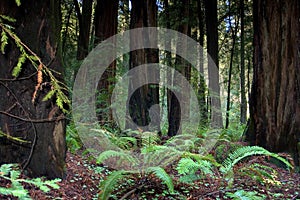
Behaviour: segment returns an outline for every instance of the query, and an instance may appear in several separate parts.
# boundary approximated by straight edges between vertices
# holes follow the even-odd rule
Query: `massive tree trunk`
[[[250,106],[251,121],[245,138],[252,144],[259,145],[276,152],[290,152],[294,157],[296,165],[299,166],[300,144],[300,61],[299,57],[300,47],[300,4],[299,0],[282,1],[264,0],[254,0],[254,71],[253,84],[251,93]]]
[[[114,35],[117,33],[118,17],[118,0],[98,0],[97,3],[95,13],[95,45]],[[102,125],[103,124],[110,123],[112,126],[112,113],[111,109],[109,109],[111,97],[112,89],[116,73],[116,62],[114,61],[106,70],[99,81],[98,88],[99,95],[97,96],[99,105],[97,105],[100,110],[98,114],[98,119]],[[111,56],[115,57],[115,53],[112,52]]]
[[[129,99],[129,113],[132,119],[135,124],[127,122],[126,127],[131,129],[135,129],[138,127],[135,125],[147,127],[150,123],[150,116],[149,110],[153,105],[157,105],[159,102],[159,97],[158,93],[159,89],[157,85],[146,84],[137,89]],[[137,28],[148,27],[155,27],[157,22],[157,8],[155,0],[139,1],[141,0],[131,0],[132,5],[130,25],[131,29]],[[139,50],[135,50],[130,52],[130,61],[129,68],[132,69],[140,65],[148,63],[158,63],[158,50],[149,49],[141,49]],[[138,35],[131,35],[130,42],[131,47],[136,46],[136,43],[143,43],[146,39],[150,42],[157,42],[157,36],[149,32]],[[141,79],[148,80],[147,76],[160,76],[157,74],[146,73],[142,73],[133,78],[137,79]],[[131,81],[129,84],[129,91],[132,91],[135,86]],[[160,127],[154,127],[153,130],[143,130],[146,131],[159,131]],[[159,109],[155,109],[155,115],[159,116]],[[157,120],[160,117],[156,117]]]
[[[205,0],[206,27],[207,31],[207,51],[213,60],[209,59],[208,62],[208,66],[209,86],[210,90],[209,92],[210,96],[211,112],[211,126],[214,128],[222,128],[223,126],[222,113],[221,109],[220,92],[219,78],[218,61],[218,32],[217,9],[217,0]]]
[[[21,143],[11,140],[10,137],[0,137],[0,164],[5,163],[19,163],[33,176],[45,176],[49,178],[60,177],[64,177],[65,171],[65,155],[66,151],[65,138],[65,122],[62,118],[63,114],[55,104],[55,100],[51,99],[46,101],[42,100],[46,93],[51,90],[51,85],[47,77],[43,77],[43,87],[38,92],[33,104],[32,99],[37,83],[36,69],[29,62],[25,62],[22,67],[19,77],[15,79],[12,76],[12,69],[16,66],[20,52],[17,47],[11,39],[5,50],[5,54],[0,54],[0,94],[1,98],[0,109],[0,123],[1,131],[10,136],[18,137],[31,143]],[[60,14],[60,2],[53,0],[40,1],[30,0],[24,1],[19,8],[14,1],[8,0],[0,0],[0,14],[4,15],[8,15],[16,19],[14,32],[19,36],[23,43],[27,45],[31,50],[35,52],[48,67],[56,71],[62,71],[59,56],[60,52],[59,47],[61,23]]]

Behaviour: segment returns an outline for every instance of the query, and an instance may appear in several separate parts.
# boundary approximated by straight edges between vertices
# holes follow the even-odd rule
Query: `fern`
[[[123,160],[123,162],[127,162],[130,166],[134,166],[137,165],[138,161],[137,159],[130,155],[130,154],[123,151],[108,150],[103,152],[97,157],[97,163],[103,163],[104,161],[114,157],[119,157],[119,161],[117,162],[121,163]]]
[[[188,183],[190,183],[201,178],[203,177],[201,175],[212,174],[211,175],[213,174],[212,167],[214,166],[209,162],[205,160],[203,160],[195,161],[190,158],[182,158],[179,162],[176,168],[176,169],[180,175],[183,175],[180,177],[180,181]],[[202,174],[200,175],[196,174],[198,171]]]
[[[237,191],[233,193],[229,192],[226,192],[226,196],[232,198],[234,200],[262,200],[266,199],[265,195],[260,195],[255,191],[249,191],[241,190],[237,190]]]
[[[6,34],[6,32],[2,31],[1,34],[1,51],[3,55],[5,52],[5,48],[8,43],[8,38]]]
[[[158,143],[160,139],[157,134],[158,133],[152,132],[144,132],[142,133],[141,134],[142,142],[142,146],[150,146],[158,144]]]
[[[156,176],[167,186],[169,191],[171,194],[174,193],[174,187],[172,179],[166,172],[163,168],[156,166],[158,167],[149,167],[147,170],[148,173],[152,173]]]
[[[128,171],[120,170],[121,171],[116,171],[112,172],[109,176],[106,177],[106,180],[102,181],[100,185],[101,191],[99,195],[99,199],[104,200],[108,200],[111,195],[111,194],[115,189],[122,179],[125,179],[129,174],[129,172]]]
[[[246,166],[240,169],[239,171],[243,174],[255,179],[260,182],[262,182],[266,184],[273,184],[280,185],[280,183],[277,179],[277,171],[274,169],[268,166],[257,163],[255,163],[248,166]]]
[[[28,192],[23,186],[21,183],[27,183],[32,184],[36,186],[41,190],[44,192],[49,192],[50,190],[49,186],[50,187],[54,189],[59,189],[59,185],[56,183],[60,181],[60,179],[48,180],[44,181],[40,178],[30,179],[32,180],[26,179],[21,179],[19,178],[21,174],[21,173],[16,164],[2,164],[0,168],[0,177],[10,181],[11,183],[11,187],[9,188],[4,187],[0,187],[0,194],[7,195],[11,195],[19,198],[20,199],[25,199],[23,200],[31,199]]]
[[[233,153],[229,154],[228,158],[224,161],[222,166],[220,170],[223,174],[228,182],[228,188],[232,187],[234,179],[234,175],[233,168],[238,162],[247,157],[257,155],[261,155],[270,156],[275,158],[279,160],[285,164],[290,168],[294,167],[286,160],[278,155],[274,153],[272,153],[265,149],[261,147],[257,146],[246,146],[236,149]],[[259,172],[256,168],[257,173],[259,173]],[[259,171],[263,173],[262,170]],[[259,175],[263,176],[263,174]]]
[[[273,157],[279,160],[289,167],[289,168],[293,168],[293,166],[285,159],[274,153],[272,153],[265,149],[261,147],[257,146],[244,146],[246,147],[242,147],[236,150],[228,156],[228,158],[223,162],[223,166],[221,168],[221,172],[223,172],[225,174],[229,172],[229,171],[233,169],[234,165],[236,165],[238,162],[247,157],[255,155],[264,155]]]

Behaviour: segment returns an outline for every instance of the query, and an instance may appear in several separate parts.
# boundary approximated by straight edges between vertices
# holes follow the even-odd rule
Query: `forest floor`
[[[150,177],[146,180],[141,180],[137,176],[132,184],[128,187],[120,188],[115,196],[115,199],[186,199],[190,200],[199,199],[230,199],[225,194],[229,192],[234,192],[239,190],[250,191],[255,191],[260,194],[264,194],[267,199],[300,199],[300,174],[288,172],[287,170],[269,164],[278,171],[278,180],[282,183],[279,185],[265,184],[259,183],[247,176],[237,176],[230,190],[223,186],[227,185],[225,180],[208,177],[199,181],[189,185],[174,181],[175,190],[180,193],[181,197],[177,195],[169,195],[164,185],[155,177]],[[108,170],[103,167],[96,164],[94,160],[88,159],[88,156],[83,156],[81,152],[74,154],[68,152],[66,161],[67,165],[66,169],[67,175],[65,179],[58,183],[61,187],[55,191],[54,189],[47,193],[42,192],[32,185],[26,184],[25,187],[29,191],[32,198],[37,200],[50,199],[97,199],[97,195],[100,191],[99,184],[109,172]],[[176,172],[171,165],[165,170],[170,174],[176,176]],[[10,184],[0,178],[0,186],[3,187]],[[0,199],[17,199],[11,196],[0,196]],[[256,157],[256,162],[266,162],[260,157]]]

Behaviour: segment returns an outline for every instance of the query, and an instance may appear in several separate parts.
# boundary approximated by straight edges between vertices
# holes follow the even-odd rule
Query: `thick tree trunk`
[[[217,9],[217,0],[205,0],[206,27],[207,29],[207,50],[212,59],[213,60],[209,59],[208,64],[209,87],[211,90],[209,91],[210,95],[211,113],[211,126],[214,128],[222,128],[223,126],[222,113],[221,109],[220,92],[219,78],[218,61],[218,32]],[[216,64],[217,68],[215,66]]]
[[[259,145],[276,152],[290,152],[294,157],[296,165],[299,166],[300,144],[300,61],[299,57],[300,47],[300,4],[299,0],[282,1],[264,0],[254,0],[254,73],[250,104],[251,121],[245,138],[252,144]]]
[[[4,55],[0,54],[0,91],[1,101],[0,108],[1,112],[0,119],[0,124],[1,130],[7,134],[31,142],[21,144],[10,140],[5,137],[0,137],[0,163],[19,163],[28,170],[29,174],[33,176],[45,176],[49,178],[60,177],[64,177],[65,171],[65,155],[66,151],[65,138],[65,120],[54,119],[63,115],[59,108],[55,105],[54,99],[46,101],[42,100],[46,93],[51,90],[51,85],[45,76],[43,89],[38,91],[38,96],[32,104],[32,98],[37,82],[36,69],[29,62],[25,62],[22,67],[22,71],[17,79],[13,79],[12,74],[12,70],[17,63],[20,52],[11,39]],[[14,1],[6,0],[0,1],[0,14],[7,15],[16,18],[15,28],[15,32],[26,45],[37,54],[48,67],[56,71],[62,71],[59,56],[60,52],[59,47],[61,22],[60,15],[60,5],[59,1],[52,0],[42,1],[28,0],[19,7],[16,6]],[[27,122],[32,119],[37,120],[34,122]],[[8,114],[13,115],[18,117],[7,116]]]
[[[141,126],[148,126],[150,123],[150,116],[149,110],[151,106],[159,104],[158,86],[151,86],[148,84],[142,86],[135,91],[132,96],[128,99],[129,103],[129,113],[132,119],[135,124],[129,123],[127,120],[126,124],[126,128],[135,129],[137,128],[136,125]],[[152,0],[143,1],[137,0],[131,0],[132,5],[130,27],[132,29],[145,27],[156,26],[157,10],[156,1]],[[141,50],[135,50],[130,52],[130,61],[129,68],[132,69],[143,64],[150,63],[158,63],[158,50],[139,49]],[[131,35],[130,42],[131,47],[135,47],[137,43],[144,43],[145,39],[151,42],[157,42],[157,36],[153,35],[153,33],[144,33],[140,35]],[[148,80],[148,76],[153,76],[160,77],[156,74],[142,73],[133,78]],[[134,84],[130,80],[129,85],[129,91],[131,91],[135,88]],[[154,130],[142,130],[145,131],[160,131],[160,127],[154,127]],[[152,114],[159,115],[159,109],[155,109],[155,113]]]
[[[117,33],[118,17],[118,0],[98,0],[96,7],[95,16],[95,45],[114,35]],[[98,98],[101,98],[96,102],[101,102],[97,105],[100,110],[98,114],[98,119],[102,125],[103,124],[110,123],[112,126],[112,112],[109,108],[111,101],[112,88],[115,81],[114,81],[116,73],[116,62],[114,61],[106,70],[99,81],[98,88],[99,93]],[[113,51],[110,56],[116,57]]]

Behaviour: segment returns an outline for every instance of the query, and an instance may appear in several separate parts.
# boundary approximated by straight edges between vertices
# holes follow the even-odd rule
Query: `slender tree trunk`
[[[231,104],[231,87],[232,71],[233,65],[234,53],[236,40],[238,28],[238,22],[240,20],[235,21],[235,27],[233,31],[231,21],[229,23],[230,30],[232,33],[232,44],[230,60],[229,69],[228,77],[227,94],[227,98],[226,113],[226,117],[225,128],[227,129],[229,126],[229,115]],[[232,13],[231,12],[231,5],[229,2],[229,13]],[[228,14],[230,15],[232,14]]]
[[[203,49],[199,49],[200,58],[199,71],[200,71],[198,87],[198,91],[200,111],[200,116],[201,120],[200,125],[201,127],[205,127],[207,126],[208,118],[208,113],[206,103],[206,93],[205,95],[206,90],[206,86],[204,76],[204,54]],[[205,22],[204,24],[205,17],[203,8],[203,4],[202,0],[197,0],[198,17],[199,23],[199,42],[201,47],[204,48],[204,44],[205,26]]]
[[[55,99],[43,101],[44,96],[51,90],[51,85],[48,77],[43,77],[44,86],[39,91],[34,103],[32,102],[32,98],[37,82],[36,69],[29,62],[25,62],[22,67],[22,71],[17,79],[13,79],[12,74],[12,70],[16,65],[20,53],[18,48],[11,39],[5,53],[0,55],[0,96],[2,97],[0,107],[0,121],[1,131],[11,136],[18,137],[31,143],[21,143],[14,142],[4,137],[0,137],[0,164],[7,163],[19,163],[33,176],[45,176],[49,178],[59,177],[63,178],[65,174],[65,155],[66,151],[65,136],[65,120],[51,120],[59,116],[63,118],[63,114],[55,104]],[[48,64],[49,68],[59,72],[62,71],[60,60],[60,37],[61,23],[60,2],[53,0],[40,1],[30,0],[23,2],[21,6],[17,7],[14,1],[6,0],[0,1],[0,14],[7,15],[16,19],[14,32],[18,35],[24,44],[25,44],[41,58],[43,63]],[[28,122],[32,119],[42,121]],[[18,117],[7,116],[8,114],[14,115]]]
[[[241,58],[240,69],[240,82],[241,96],[240,115],[240,122],[243,124],[245,124],[247,119],[247,103],[245,85],[245,61],[244,34],[244,0],[240,0],[240,7],[241,25],[241,33],[240,37],[241,41],[240,54],[241,52],[240,60]]]
[[[118,16],[118,0],[98,0],[96,7],[95,14],[95,21],[94,19],[95,26],[95,45],[106,39],[116,34],[117,34]],[[114,81],[116,73],[116,62],[114,61],[106,70],[99,81],[98,88],[99,95],[97,97],[101,99],[96,102],[100,103],[97,106],[100,110],[98,114],[98,119],[102,125],[108,122],[112,125],[112,110],[109,108],[111,101],[112,88],[115,81]],[[112,52],[110,56],[115,57],[115,52]]]
[[[299,0],[282,1],[264,0],[255,0],[253,5],[254,7],[254,73],[250,104],[250,124],[245,138],[252,144],[259,145],[276,152],[290,152],[293,156],[295,160],[295,164],[299,166],[300,144],[300,61],[299,57],[300,47],[300,4]]]
[[[208,53],[212,59],[211,61],[209,58],[208,65],[209,87],[211,91],[209,91],[210,96],[211,114],[211,127],[216,128],[222,128],[223,124],[221,108],[220,93],[219,77],[218,62],[218,32],[217,9],[217,0],[205,0],[206,27],[207,29],[207,45]],[[216,65],[218,67],[213,67]]]
[[[183,131],[179,128],[182,126],[182,122],[189,118],[189,95],[181,97],[184,107],[180,107],[179,101],[178,100],[173,92],[170,92],[170,111],[168,114],[168,120],[169,124],[168,131],[168,136],[174,136],[175,134],[179,134]],[[179,12],[183,14],[181,16],[180,14],[178,32],[182,33],[189,36],[189,26],[188,22],[189,16],[189,0],[180,0],[178,2],[180,7]],[[190,72],[191,68],[189,64],[182,58],[176,55],[175,65],[175,69],[178,71],[190,81]],[[183,55],[187,53],[187,42],[183,41],[182,43],[178,43],[176,47],[177,52],[182,51]],[[173,83],[175,87],[179,88],[183,84],[176,82],[175,74],[173,78]]]

